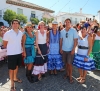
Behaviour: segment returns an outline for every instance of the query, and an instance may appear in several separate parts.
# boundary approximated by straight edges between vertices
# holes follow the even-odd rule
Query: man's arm
[[[62,54],[63,53],[62,49],[62,45],[63,39],[62,32],[60,30],[60,53]]]
[[[75,51],[77,44],[77,40],[79,39],[74,39],[74,44],[73,48],[71,52],[72,56],[75,52]]]
[[[3,47],[6,48],[8,43],[8,41],[3,40]]]
[[[62,54],[63,53],[62,48],[62,44],[63,38],[60,38],[60,53]]]
[[[71,52],[72,56],[75,52],[75,49],[78,43],[78,34],[76,30],[74,30],[74,44],[73,48]]]

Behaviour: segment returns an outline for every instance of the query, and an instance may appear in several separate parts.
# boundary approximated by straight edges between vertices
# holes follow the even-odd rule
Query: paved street
[[[58,75],[56,76],[51,76],[47,73],[45,78],[41,79],[43,80],[36,83],[34,83],[32,84],[28,82],[25,76],[25,68],[23,67],[22,66],[19,70],[19,72],[18,77],[23,80],[23,83],[15,83],[17,91],[100,91],[100,71],[98,71],[88,72],[88,73],[85,84],[79,84],[76,80],[76,79],[78,76],[79,75],[77,70],[74,66],[73,71],[73,76],[74,82],[75,83],[71,84],[69,82],[67,78],[66,80],[62,79],[62,77],[64,74],[64,72],[58,72]],[[7,64],[5,63],[2,65],[0,65],[0,91],[10,91],[10,82],[8,76],[9,78],[8,73]]]

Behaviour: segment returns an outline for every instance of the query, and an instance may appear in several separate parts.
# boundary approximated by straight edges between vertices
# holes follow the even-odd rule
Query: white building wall
[[[58,14],[56,17],[57,22],[61,22],[64,23],[64,20],[68,18],[70,18],[72,20],[72,24],[74,24],[78,23],[82,20],[86,20],[86,18],[91,18],[93,21],[93,15],[87,14],[73,13],[68,13],[60,15]],[[99,14],[95,16],[95,18],[100,24],[100,13],[97,13]],[[76,22],[76,20],[77,20],[77,21]]]
[[[7,5],[6,0],[0,0],[1,4],[0,2],[0,10],[2,10],[2,13],[6,11],[8,9],[15,11],[17,14],[17,8],[23,9],[23,13],[26,17],[27,15],[28,23],[30,21],[31,13],[31,11],[35,11],[35,16],[38,17],[38,18],[40,21],[43,15],[44,11],[41,11],[33,9],[23,7],[10,4],[8,4]],[[6,21],[3,21],[3,19],[0,19],[0,23],[2,20],[4,23],[4,25],[8,26]]]
[[[64,23],[64,20],[68,18],[70,18],[72,22],[72,24],[74,24],[78,23],[82,20],[85,20],[85,17],[83,16],[77,16],[69,14],[70,15],[67,14],[65,15],[57,16],[57,22],[61,22]]]

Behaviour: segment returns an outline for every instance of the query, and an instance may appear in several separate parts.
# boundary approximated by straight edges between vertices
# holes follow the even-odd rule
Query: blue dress
[[[59,45],[60,47],[59,43],[60,39],[60,34],[58,30],[55,36],[53,33],[53,30],[51,30],[50,33],[50,42],[49,51],[50,49],[48,56],[48,60],[47,67],[48,65],[48,70],[55,70],[53,69],[59,70],[63,68],[62,56],[58,53],[60,52],[59,48],[60,50]]]
[[[34,37],[30,37],[27,32],[25,32],[26,36],[25,47],[26,54],[26,58],[24,59],[24,63],[27,63],[25,64],[29,63],[33,63],[34,61],[35,56],[36,56],[34,44],[36,37],[35,39],[34,32],[32,32],[33,36]]]

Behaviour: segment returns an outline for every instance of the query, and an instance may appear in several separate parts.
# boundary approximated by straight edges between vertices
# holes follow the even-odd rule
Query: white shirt
[[[8,41],[7,48],[7,55],[15,55],[23,53],[22,52],[21,48],[22,50],[21,42],[22,38],[22,34],[23,35],[21,31],[18,32],[18,34],[12,29],[8,31],[4,34],[3,40],[6,41]]]
[[[96,34],[95,40],[100,40],[100,36],[99,36]]]
[[[44,34],[43,36],[40,32],[40,30],[38,30],[38,44],[45,44],[46,42],[46,30],[44,30]]]

